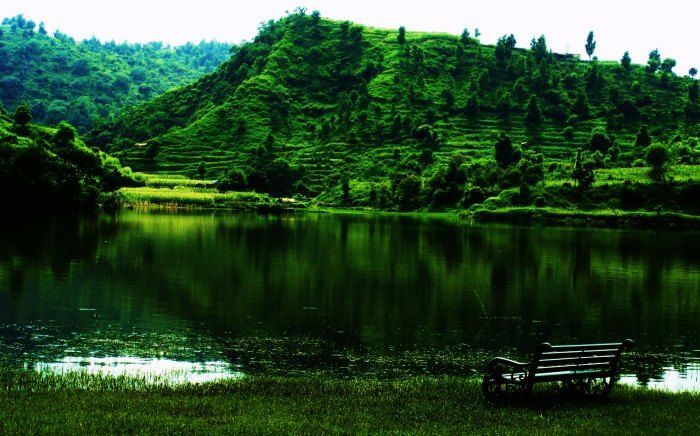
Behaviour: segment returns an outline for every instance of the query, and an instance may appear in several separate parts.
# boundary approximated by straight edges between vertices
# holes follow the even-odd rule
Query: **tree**
[[[585,46],[585,50],[588,56],[589,56],[589,60],[591,59],[594,52],[595,52],[596,46],[596,42],[594,39],[594,35],[593,31],[590,31],[587,37],[586,43]]]
[[[341,185],[342,197],[344,203],[349,203],[351,198],[350,195],[350,188],[349,181],[347,177],[343,177],[341,181]]]
[[[646,71],[653,74],[657,71],[661,65],[661,56],[658,49],[653,49],[649,54]]]
[[[470,117],[474,117],[478,116],[480,107],[479,108],[479,103],[478,98],[473,93],[467,100],[464,110],[466,115]]]
[[[452,110],[454,107],[455,101],[455,97],[454,90],[451,88],[446,88],[441,92],[441,96],[443,100],[445,107],[448,111]]]
[[[511,93],[505,92],[500,98],[497,103],[496,109],[499,115],[504,118],[508,118],[510,115],[512,106]]]
[[[548,51],[545,36],[541,35],[537,40],[534,37],[531,41],[531,50],[537,62],[539,62],[546,58],[548,54]]]
[[[670,74],[672,73],[672,69],[676,66],[676,60],[675,60],[671,58],[668,58],[664,59],[660,66],[661,70],[662,71]]]
[[[479,38],[481,36],[481,32],[480,32],[479,28],[476,28],[474,34],[475,38]]]
[[[17,106],[14,115],[14,120],[17,125],[21,127],[24,127],[31,121],[32,117],[29,107],[25,104],[21,104]]]
[[[199,178],[200,179],[204,179],[206,175],[207,170],[206,165],[204,161],[200,161],[197,167],[196,171]]]
[[[508,60],[511,56],[514,49],[516,45],[516,40],[514,34],[501,36],[497,41],[496,47],[494,53],[494,55],[497,60],[502,62]]]
[[[574,114],[582,118],[588,118],[590,111],[590,107],[587,98],[586,94],[582,92],[579,92],[576,97],[571,109]]]
[[[577,187],[582,191],[587,189],[593,184],[595,176],[591,163],[589,162],[584,163],[582,159],[582,149],[578,147],[575,159],[574,168],[572,173],[572,177],[575,181]]]
[[[511,139],[506,134],[502,132],[494,146],[494,154],[496,162],[502,167],[506,168],[512,164],[520,160],[521,155],[520,151],[513,148]]]
[[[470,41],[470,34],[467,28],[464,28],[461,34],[460,38],[460,42],[464,45],[468,45]]]
[[[591,138],[589,144],[590,151],[593,152],[599,151],[603,154],[606,153],[612,144],[611,140],[606,134],[604,128],[598,127],[592,130]]]
[[[404,26],[400,26],[402,27],[399,27],[397,39],[398,44],[402,45],[405,44],[406,40],[406,30]]]
[[[699,89],[699,82],[694,80],[690,85],[688,91],[688,95],[689,101],[694,102],[698,101]]]
[[[689,70],[689,75],[692,77],[690,78],[695,78],[698,72],[697,68],[693,67],[692,66]]]
[[[77,134],[75,128],[66,122],[61,122],[58,126],[53,138],[54,138],[54,143],[58,146],[65,147],[69,146],[73,144]]]
[[[409,210],[414,209],[417,205],[421,188],[421,178],[411,172],[410,174],[401,174],[392,181],[392,189],[396,203],[401,210]]]
[[[652,180],[659,182],[664,182],[665,180],[666,165],[669,159],[669,153],[667,148],[660,144],[654,144],[647,149],[646,154],[646,160],[650,167],[649,175]]]
[[[622,67],[628,72],[631,68],[631,58],[628,51],[625,51],[625,52],[622,57],[620,62],[621,62]]]
[[[38,33],[42,35],[46,35],[47,33],[44,22],[40,22],[38,30]]]
[[[528,123],[533,124],[539,124],[541,121],[541,112],[538,104],[537,99],[533,94],[530,98],[527,108],[527,114],[525,119]]]
[[[636,136],[635,146],[639,148],[647,148],[651,143],[651,138],[648,131],[648,126],[644,123],[640,128],[640,129]]]

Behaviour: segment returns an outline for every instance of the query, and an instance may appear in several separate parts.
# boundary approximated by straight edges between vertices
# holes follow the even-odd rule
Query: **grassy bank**
[[[700,394],[675,394],[618,387],[607,402],[587,401],[564,397],[558,389],[550,388],[537,389],[530,400],[495,406],[482,401],[478,381],[461,378],[413,378],[399,381],[351,380],[327,380],[315,378],[256,378],[196,386],[167,387],[146,385],[124,379],[106,379],[93,376],[38,376],[25,373],[4,377],[0,383],[0,432],[15,433],[165,433],[179,432],[194,433],[228,432],[241,433],[299,433],[306,434],[356,432],[466,433],[549,433],[556,432],[579,433],[692,433],[700,427]]]
[[[648,228],[700,228],[700,216],[669,212],[625,211],[608,209],[587,211],[572,209],[525,207],[509,207],[497,209],[478,209],[470,214],[466,213],[462,216],[470,216],[479,222],[493,222],[521,224],[574,225],[584,225],[602,227],[625,227]]]

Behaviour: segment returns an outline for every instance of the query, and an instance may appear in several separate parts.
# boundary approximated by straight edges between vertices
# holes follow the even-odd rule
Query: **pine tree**
[[[460,38],[460,42],[464,45],[468,45],[470,41],[470,34],[467,28],[464,28],[461,34]]]
[[[590,31],[587,37],[587,42],[586,40],[585,48],[586,52],[589,57],[589,61],[591,59],[594,52],[595,52],[596,46],[596,42],[594,39],[594,35],[593,31]]]
[[[621,64],[624,69],[628,71],[631,69],[631,58],[628,51],[625,51],[622,58],[621,59]]]
[[[406,30],[404,26],[400,26],[402,27],[399,27],[397,39],[398,44],[402,45],[405,44],[406,40]]]

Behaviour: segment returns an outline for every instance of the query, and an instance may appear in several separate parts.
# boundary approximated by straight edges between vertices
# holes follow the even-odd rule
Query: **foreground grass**
[[[618,387],[609,400],[601,402],[566,398],[554,387],[537,389],[529,400],[495,406],[483,402],[478,381],[462,378],[414,378],[398,381],[356,380],[330,380],[318,378],[254,378],[196,386],[169,387],[164,385],[148,385],[122,379],[110,379],[93,376],[38,376],[25,374],[7,375],[0,384],[0,432],[17,433],[177,433],[300,433],[305,434],[361,432],[440,433],[484,432],[505,433],[694,433],[700,426],[700,394],[675,394]]]

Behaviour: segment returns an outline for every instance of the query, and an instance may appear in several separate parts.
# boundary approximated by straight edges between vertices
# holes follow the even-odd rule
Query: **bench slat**
[[[598,370],[609,369],[611,366],[611,361],[606,362],[582,364],[578,365],[574,364],[566,365],[542,366],[537,366],[535,373],[557,372],[570,371],[575,372],[586,371],[594,369],[600,369]]]
[[[558,345],[550,346],[550,349],[555,351],[574,350],[584,350],[600,348],[601,349],[618,349],[622,347],[623,343],[602,343],[598,344],[586,344],[564,345]]]
[[[609,355],[611,354],[616,355],[619,353],[619,349],[611,349],[596,349],[573,351],[551,351],[543,352],[540,356],[540,358],[558,358],[592,356]]]
[[[558,358],[546,358],[537,360],[537,365],[546,365],[569,364],[574,364],[578,362],[583,363],[611,362],[617,357],[615,355],[602,355],[598,356],[581,356]]]
[[[610,371],[585,371],[577,372],[565,371],[560,372],[546,373],[539,374],[535,374],[534,379],[538,381],[553,381],[569,379],[586,378],[593,378],[610,377]]]

